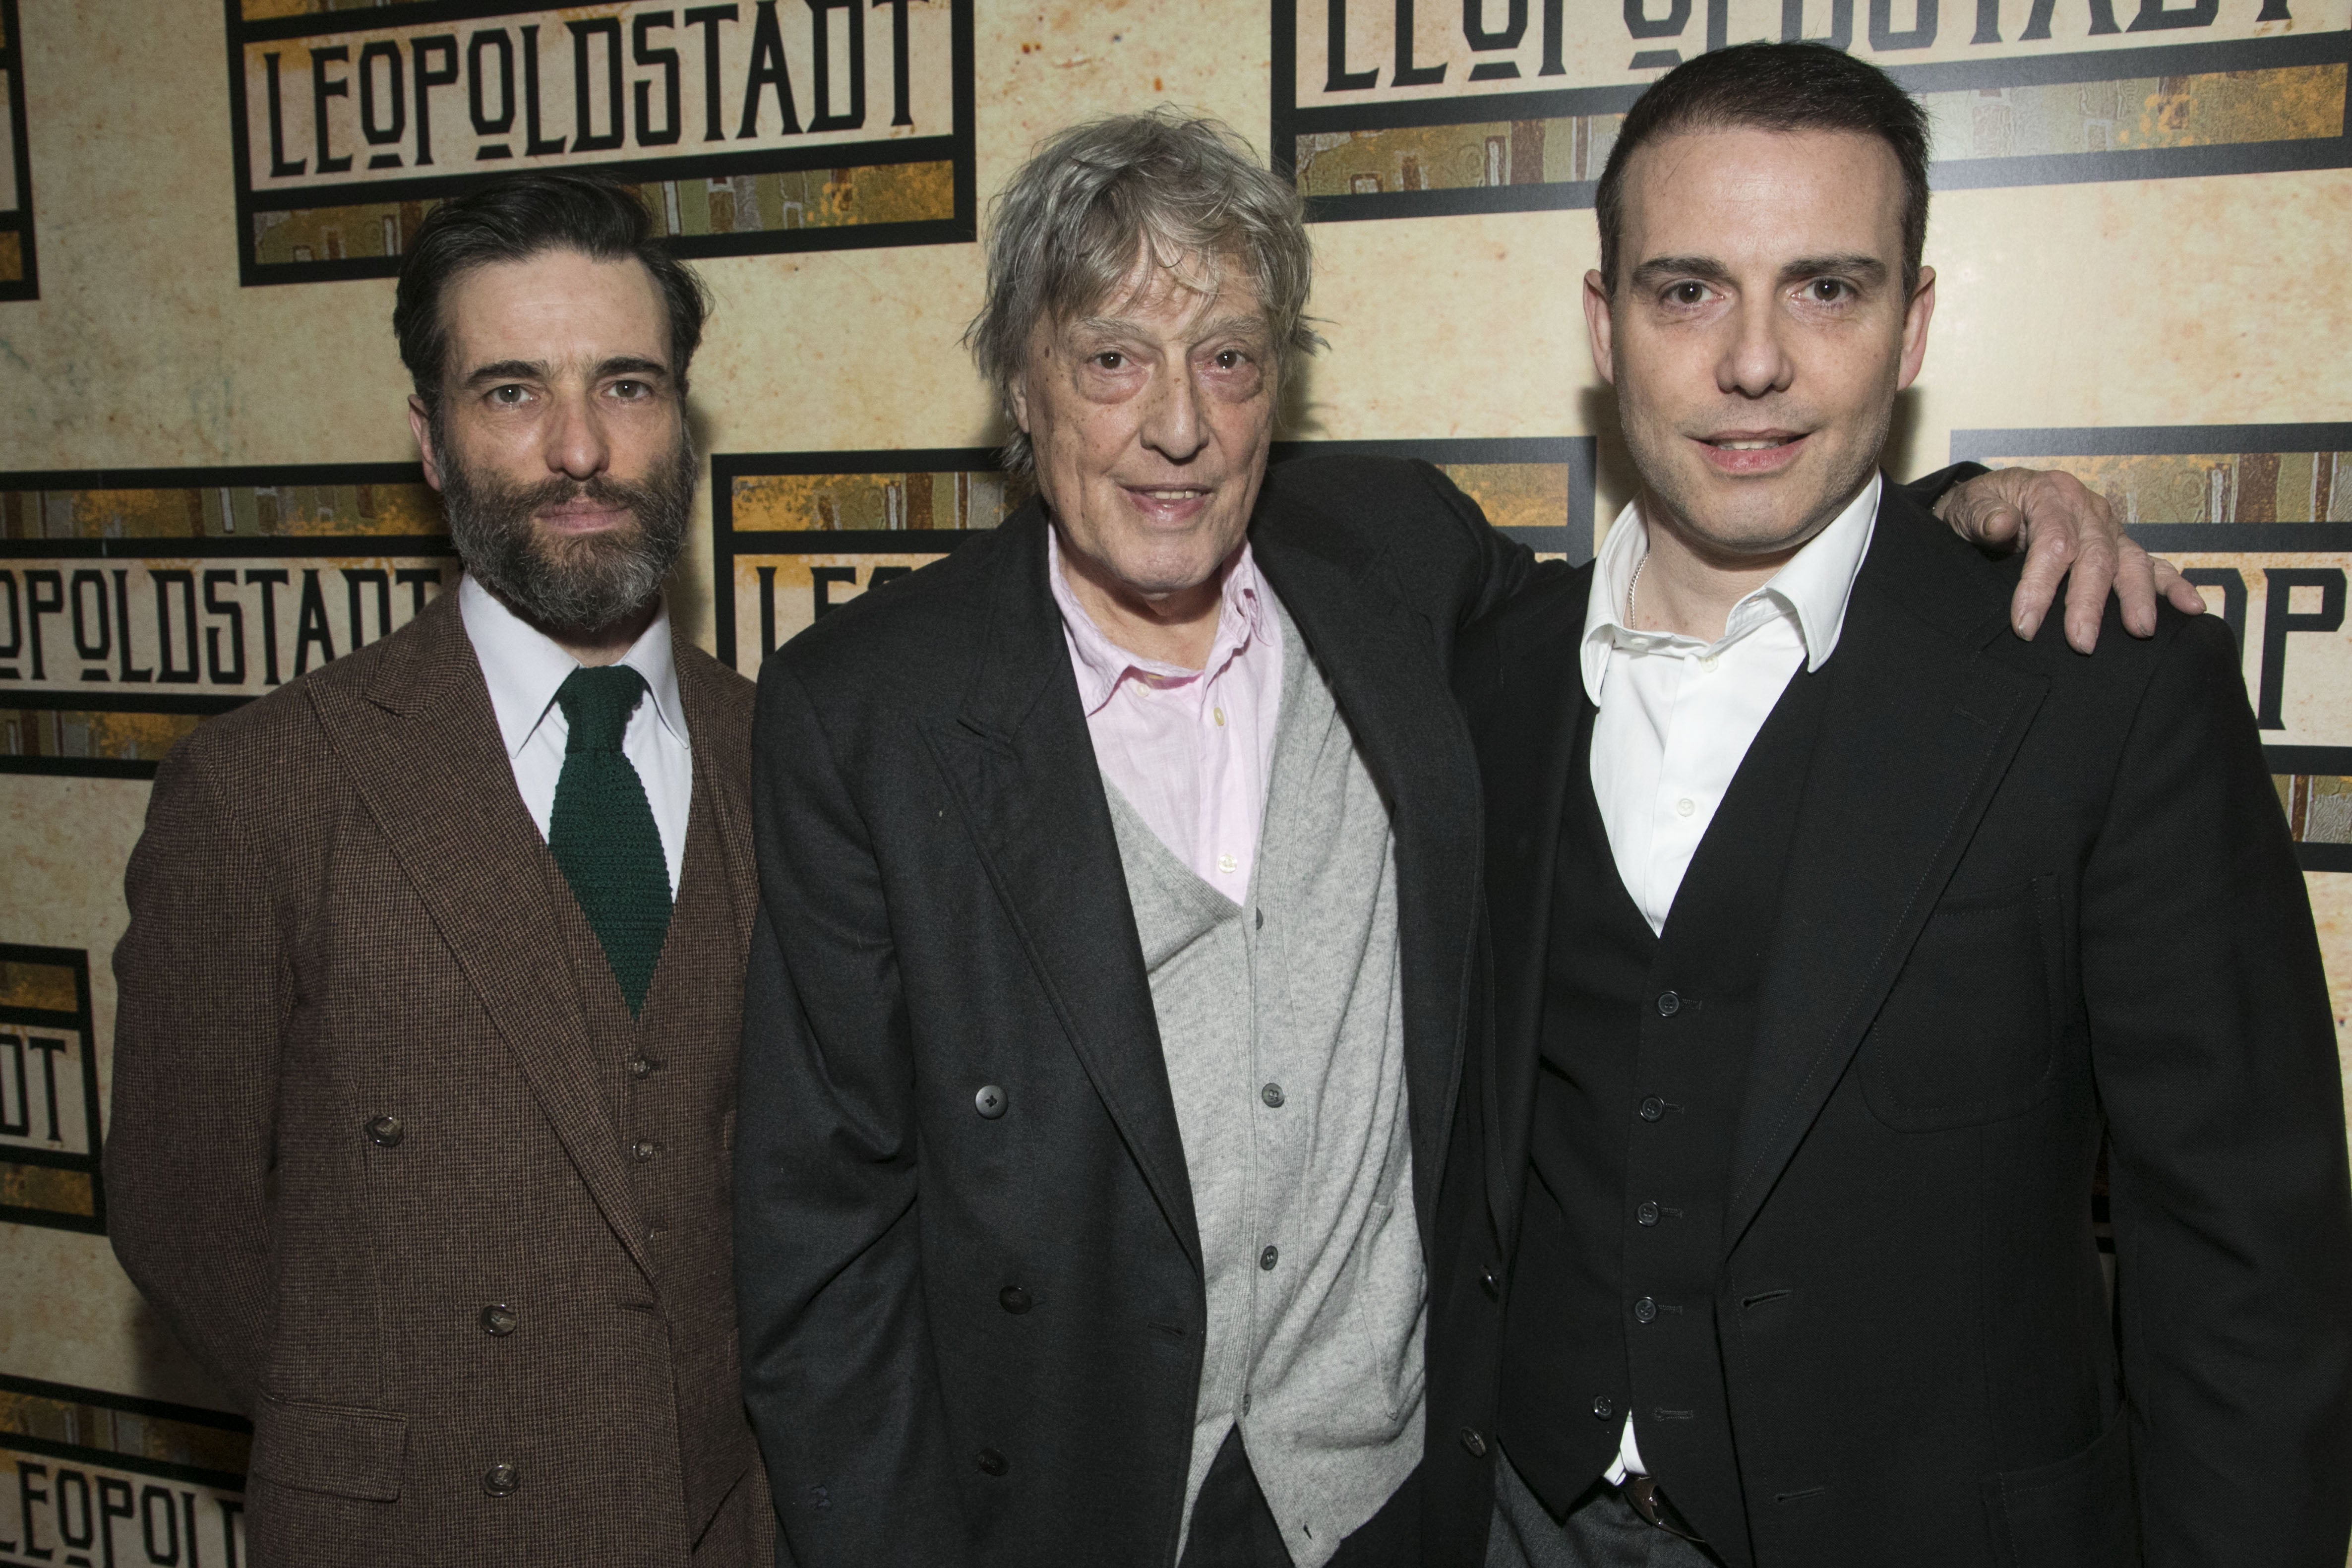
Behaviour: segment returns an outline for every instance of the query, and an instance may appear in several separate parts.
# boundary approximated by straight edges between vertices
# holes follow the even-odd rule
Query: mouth
[[[1155,521],[1173,525],[1190,521],[1203,510],[1215,491],[1213,487],[1194,485],[1127,485],[1122,488],[1136,510]]]
[[[560,533],[577,534],[598,532],[626,526],[633,515],[629,507],[580,498],[556,506],[541,508],[534,513],[536,520],[552,531]]]
[[[1775,429],[1727,431],[1695,438],[1704,449],[1709,466],[1727,475],[1745,477],[1775,473],[1791,466],[1804,448],[1811,434]]]

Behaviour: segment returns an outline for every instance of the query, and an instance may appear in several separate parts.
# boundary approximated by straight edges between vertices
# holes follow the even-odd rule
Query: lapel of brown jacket
[[[751,682],[691,645],[682,632],[674,631],[674,658],[698,784],[710,808],[739,942],[748,951],[757,904],[749,788]]]
[[[452,593],[445,594],[386,646],[366,684],[313,681],[310,690],[319,719],[348,776],[497,1027],[607,1222],[650,1281],[656,1278],[616,1131],[608,1115],[571,964],[562,948],[548,854],[515,786],[487,688]]]

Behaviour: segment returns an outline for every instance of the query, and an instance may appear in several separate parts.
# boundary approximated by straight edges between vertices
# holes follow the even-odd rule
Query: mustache
[[[597,474],[583,481],[562,476],[508,490],[498,498],[500,507],[514,513],[527,515],[584,499],[601,506],[628,508],[641,525],[662,498],[655,487],[617,480],[605,474]]]

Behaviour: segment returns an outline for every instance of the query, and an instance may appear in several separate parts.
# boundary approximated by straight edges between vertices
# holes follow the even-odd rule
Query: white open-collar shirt
[[[1684,877],[1750,746],[1800,666],[1818,671],[1837,647],[1853,584],[1874,533],[1883,480],[1875,475],[1850,504],[1772,577],[1732,607],[1722,637],[1711,643],[1692,637],[1628,628],[1626,600],[1650,541],[1636,501],[1621,511],[1598,555],[1580,651],[1584,689],[1597,707],[1590,760],[1591,782],[1620,879],[1654,933],[1662,932]],[[1644,1470],[1629,1415],[1617,1458],[1605,1477],[1613,1485]]]
[[[582,665],[546,635],[521,619],[468,575],[458,585],[460,616],[486,679],[496,719],[520,794],[543,839],[547,837],[569,733],[568,719],[555,699],[564,680]],[[648,688],[624,731],[622,750],[640,777],[659,833],[673,900],[679,884],[691,796],[691,751],[674,661],[669,615],[666,605],[619,662],[637,670]]]

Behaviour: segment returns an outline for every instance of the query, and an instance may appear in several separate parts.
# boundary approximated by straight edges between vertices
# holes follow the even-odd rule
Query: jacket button
[[[1007,1473],[1009,1467],[1007,1460],[1000,1452],[991,1448],[982,1448],[975,1457],[976,1467],[983,1473],[992,1477],[1001,1477]]]
[[[628,1069],[633,1077],[641,1079],[648,1078],[660,1068],[661,1064],[651,1058],[641,1056],[631,1060],[628,1065]]]
[[[1682,1001],[1677,993],[1671,989],[1660,994],[1656,1001],[1657,1013],[1663,1017],[1675,1016],[1682,1007]]]
[[[1480,1283],[1482,1288],[1491,1300],[1499,1300],[1501,1289],[1499,1279],[1492,1268],[1482,1268]]]
[[[1608,1396],[1604,1394],[1597,1396],[1592,1400],[1591,1407],[1594,1417],[1606,1422],[1614,1415],[1613,1401]]]
[[[1654,1226],[1658,1223],[1661,1212],[1658,1205],[1654,1202],[1645,1201],[1637,1207],[1635,1218],[1640,1225],[1646,1226]]]
[[[1279,1256],[1278,1247],[1273,1245],[1269,1245],[1262,1250],[1259,1258],[1259,1265],[1262,1270],[1270,1271],[1276,1267]]]
[[[481,1309],[478,1320],[482,1331],[494,1337],[504,1337],[512,1333],[518,1326],[518,1315],[505,1304],[491,1304]]]
[[[1003,1310],[1013,1315],[1026,1314],[1034,1304],[1031,1297],[1025,1290],[1016,1286],[1008,1286],[1000,1291],[999,1301]]]
[[[640,1162],[648,1162],[655,1158],[658,1152],[658,1143],[649,1140],[638,1140],[632,1144],[630,1152],[635,1159]]]
[[[1285,1094],[1278,1083],[1269,1081],[1261,1089],[1261,1099],[1264,1104],[1269,1108],[1280,1108],[1285,1102]]]
[[[387,1148],[398,1146],[404,1138],[404,1125],[398,1117],[387,1114],[378,1116],[366,1124],[365,1132],[371,1142],[379,1146]]]
[[[483,1475],[481,1483],[484,1492],[489,1496],[501,1498],[513,1495],[521,1486],[521,1479],[518,1470],[511,1465],[501,1463],[491,1466]]]
[[[1657,1315],[1657,1308],[1653,1298],[1643,1297],[1635,1303],[1633,1309],[1633,1315],[1638,1321],[1646,1324],[1654,1321]]]
[[[1464,1448],[1475,1458],[1485,1458],[1488,1445],[1481,1435],[1474,1428],[1465,1427],[1460,1434],[1460,1440]]]
[[[1654,1096],[1643,1100],[1640,1105],[1638,1113],[1643,1121],[1654,1122],[1659,1121],[1664,1112],[1664,1103],[1662,1099]]]
[[[1007,1094],[1000,1085],[989,1084],[982,1087],[974,1096],[975,1110],[982,1118],[991,1120],[1001,1118],[1004,1114],[1008,1105]]]

